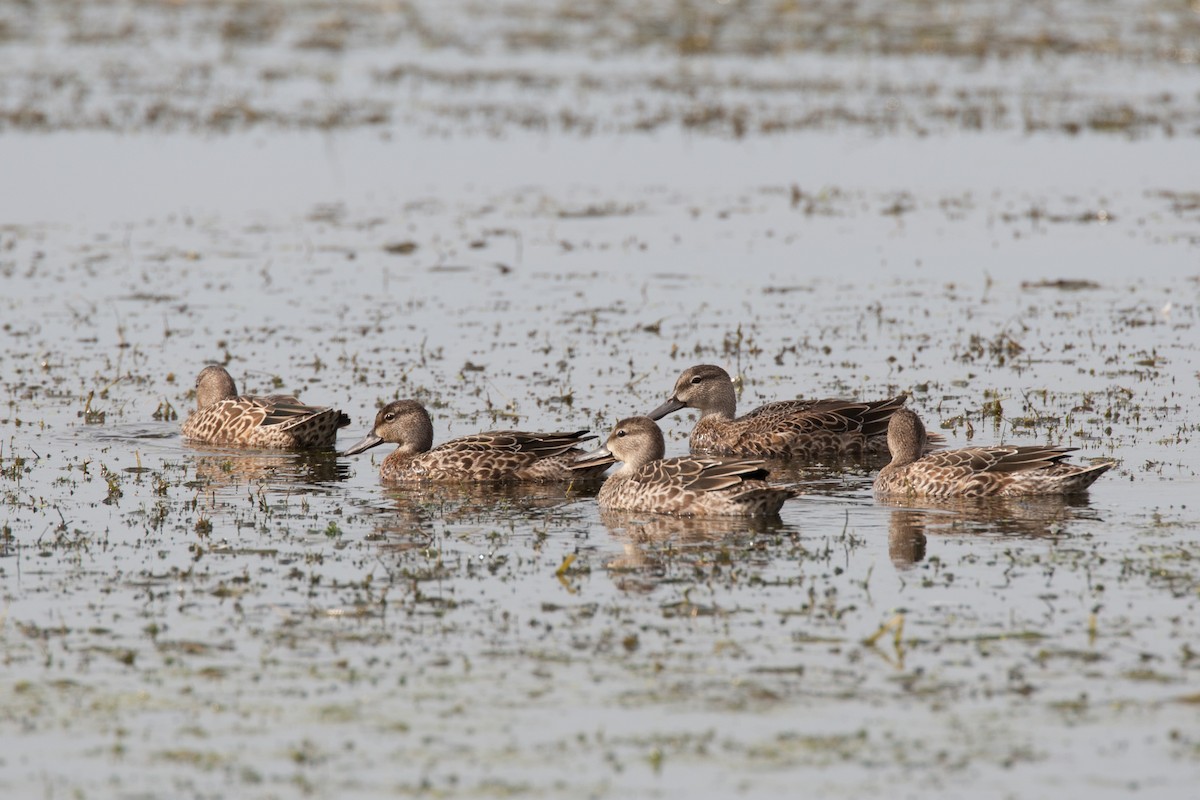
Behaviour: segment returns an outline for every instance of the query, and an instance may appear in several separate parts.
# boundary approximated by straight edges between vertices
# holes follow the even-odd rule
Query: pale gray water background
[[[5,6],[0,17],[0,387],[1,789],[7,797],[812,796],[1191,797],[1200,774],[1200,546],[1197,467],[1200,164],[1196,10],[1180,3],[885,4],[190,4],[58,3]],[[1120,463],[1082,500],[900,510],[872,500],[869,464],[782,470],[810,490],[768,525],[600,517],[588,491],[383,490],[372,457],[255,454],[185,447],[164,408],[186,414],[196,371],[225,359],[241,388],[339,405],[355,419],[341,446],[363,434],[381,401],[415,395],[431,405],[439,439],[494,427],[606,430],[618,417],[656,407],[685,366],[715,361],[743,377],[742,407],[796,395],[881,397],[899,391],[951,444],[1056,441]],[[689,418],[667,419],[670,452],[683,453]]]

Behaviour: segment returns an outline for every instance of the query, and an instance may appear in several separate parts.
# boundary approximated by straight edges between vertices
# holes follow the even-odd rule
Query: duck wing
[[[631,479],[636,481],[665,486],[674,486],[682,489],[699,492],[709,492],[736,486],[746,480],[766,480],[768,473],[762,460],[728,459],[691,457],[678,457],[651,462],[641,467]]]

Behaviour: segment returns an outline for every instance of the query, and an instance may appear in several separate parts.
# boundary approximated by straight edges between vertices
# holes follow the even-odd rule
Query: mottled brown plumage
[[[661,431],[653,420],[647,417],[631,417],[618,422],[604,446],[585,455],[576,463],[579,469],[598,463],[623,462],[623,466],[606,480],[597,497],[601,509],[646,511],[684,516],[764,516],[777,514],[785,501],[798,493],[793,488],[768,485],[768,473],[760,460],[689,457],[664,459],[665,445]]]
[[[895,411],[903,406],[907,398],[903,395],[879,401],[860,402],[839,400],[795,400],[774,402],[758,407],[741,417],[736,417],[736,396],[732,381],[726,370],[714,365],[698,365],[688,369],[681,374],[669,399],[648,415],[654,421],[685,407],[695,408],[701,415],[690,436],[690,447],[693,454],[809,459],[828,457],[859,457],[885,453],[888,420]]]
[[[390,403],[378,412],[373,429],[359,442],[344,451],[343,455],[354,455],[386,442],[399,445],[384,460],[380,468],[381,479],[388,482],[429,481],[561,481],[598,477],[608,465],[596,465],[593,469],[579,472],[572,469],[574,458],[584,452],[576,447],[580,442],[595,438],[586,431],[547,433],[511,431],[493,431],[454,439],[433,448],[433,426],[426,409],[415,400],[403,400]]]
[[[275,449],[293,449],[331,447],[335,443],[337,429],[351,424],[349,417],[337,409],[305,405],[292,396],[238,396],[235,383],[227,371],[220,366],[210,365],[200,372],[196,382],[197,408],[182,425],[183,436],[195,442]]]
[[[874,483],[875,494],[915,497],[1010,497],[1040,495],[1066,495],[1085,491],[1100,475],[1115,465],[1113,461],[1085,466],[1065,463],[1066,456],[1078,448],[1043,445],[979,447],[937,452],[922,457],[926,436],[925,428],[918,416],[909,409],[901,409],[892,416],[888,431],[888,444],[893,460],[880,471]]]

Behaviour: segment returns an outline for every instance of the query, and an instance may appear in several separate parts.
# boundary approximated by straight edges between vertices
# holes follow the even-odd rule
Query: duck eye
[[[702,381],[702,376],[694,376],[690,382],[693,385],[699,385]]]
[[[625,437],[627,432],[623,429],[621,429],[617,431],[615,435],[619,438]]]
[[[395,420],[395,414],[391,412],[384,415],[384,420],[389,422]]]

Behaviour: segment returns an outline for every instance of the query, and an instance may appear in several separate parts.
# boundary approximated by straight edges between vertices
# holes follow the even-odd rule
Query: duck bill
[[[340,454],[342,456],[352,456],[363,452],[374,447],[384,443],[384,439],[371,432],[366,435],[363,439],[349,447]]]
[[[577,457],[571,465],[571,469],[587,469],[600,465],[615,464],[617,460],[605,445],[592,450],[587,452]]]
[[[685,404],[674,397],[672,397],[647,415],[650,419],[657,421],[668,415],[686,407]]]

